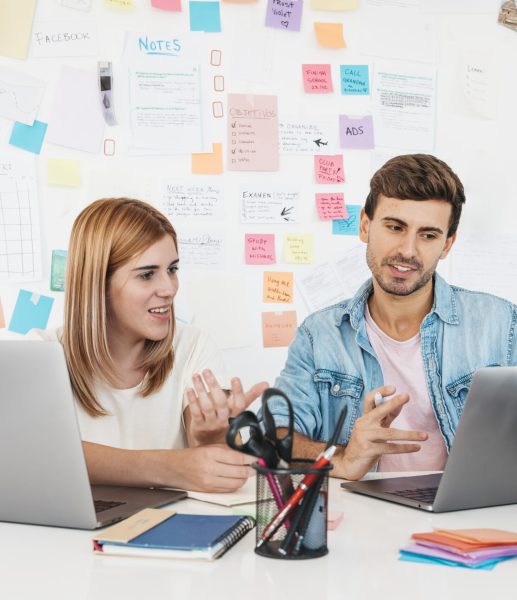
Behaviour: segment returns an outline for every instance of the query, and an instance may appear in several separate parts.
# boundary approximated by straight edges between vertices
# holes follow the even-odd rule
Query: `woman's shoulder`
[[[207,336],[201,329],[196,326],[177,321],[176,320],[175,327],[174,340],[173,344],[175,349],[183,348],[186,349],[196,345],[205,340]]]
[[[57,341],[61,343],[62,339],[62,326],[57,328],[52,328],[43,330],[41,329],[34,329],[30,330],[26,337],[31,340],[52,341]]]

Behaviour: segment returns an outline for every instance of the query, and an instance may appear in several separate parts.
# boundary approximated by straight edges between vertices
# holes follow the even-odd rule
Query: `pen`
[[[257,544],[257,548],[270,538],[282,524],[286,518],[298,504],[306,492],[317,479],[319,475],[318,473],[309,473],[303,479],[295,491],[287,501],[284,506],[275,516],[272,520],[266,527],[263,532],[261,539]],[[321,469],[328,465],[336,450],[336,446],[332,445],[323,452],[318,457],[311,467],[313,470]]]
[[[279,489],[276,481],[272,473],[267,472],[265,475],[277,506],[279,508],[283,507],[283,499],[281,493]],[[258,458],[258,464],[263,468],[268,468],[266,462],[263,458]],[[286,519],[285,527],[289,528],[291,523]]]

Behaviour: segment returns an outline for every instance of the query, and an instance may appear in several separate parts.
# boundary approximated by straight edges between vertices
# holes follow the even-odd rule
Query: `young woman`
[[[255,385],[245,394],[238,378],[232,379],[228,394],[218,384],[225,381],[222,359],[211,341],[199,329],[175,322],[173,301],[178,289],[178,253],[176,233],[164,215],[144,202],[123,198],[98,200],[84,209],[74,222],[69,244],[63,328],[53,331],[41,331],[37,334],[45,339],[58,339],[63,345],[76,402],[86,461],[92,483],[140,486],[163,486],[206,491],[231,491],[240,487],[251,473],[249,465],[254,459],[230,449],[223,443],[229,417],[239,413],[268,386],[265,382]]]

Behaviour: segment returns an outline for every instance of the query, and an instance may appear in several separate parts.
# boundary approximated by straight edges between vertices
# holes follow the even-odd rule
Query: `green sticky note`
[[[50,289],[53,291],[64,291],[65,287],[65,279],[67,255],[67,252],[63,250],[52,250],[51,275],[51,280]]]

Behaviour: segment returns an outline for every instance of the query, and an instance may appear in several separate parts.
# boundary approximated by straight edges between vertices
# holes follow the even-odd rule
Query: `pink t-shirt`
[[[383,375],[385,385],[393,385],[396,389],[396,394],[408,393],[411,399],[403,408],[399,416],[392,422],[391,427],[396,429],[424,431],[428,433],[428,439],[421,443],[421,451],[414,453],[384,455],[379,462],[378,471],[412,471],[443,470],[447,457],[446,446],[438,426],[427,388],[421,350],[421,337],[419,333],[407,341],[397,341],[386,335],[373,320],[366,305],[365,311],[366,329],[371,344],[379,360]]]

